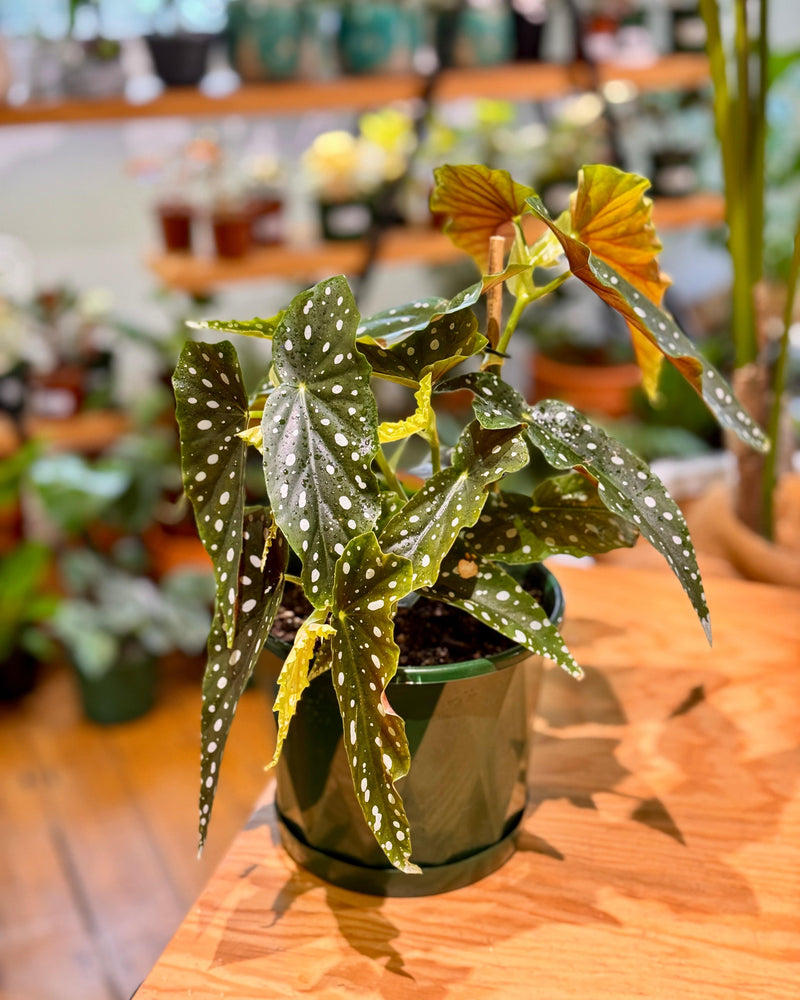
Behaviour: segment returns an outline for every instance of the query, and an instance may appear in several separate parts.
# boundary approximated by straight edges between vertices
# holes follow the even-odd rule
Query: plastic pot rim
[[[520,644],[515,644],[508,649],[489,656],[443,664],[398,666],[392,683],[411,684],[428,684],[449,682],[476,677],[508,668],[536,654]],[[541,584],[544,592],[543,602],[549,618],[557,625],[564,619],[564,600],[563,593],[555,575],[542,564],[532,564],[528,571],[535,581]],[[280,659],[285,659],[291,647],[289,643],[269,636],[266,641],[266,648]]]

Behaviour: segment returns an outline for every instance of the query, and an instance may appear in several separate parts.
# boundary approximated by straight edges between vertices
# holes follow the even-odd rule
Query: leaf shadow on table
[[[214,966],[259,959],[279,951],[316,950],[319,939],[341,936],[350,947],[330,950],[304,978],[303,989],[337,989],[345,982],[369,983],[371,994],[392,1000],[412,993],[419,1000],[445,1000],[459,983],[468,983],[474,964],[506,942],[544,925],[622,925],[633,904],[652,914],[665,906],[683,921],[703,921],[724,912],[726,919],[759,917],[757,894],[733,860],[739,848],[774,837],[793,790],[785,776],[800,778],[800,750],[754,757],[741,730],[724,711],[726,680],[717,673],[679,666],[649,683],[643,667],[600,670],[589,666],[581,686],[556,670],[547,673],[539,706],[539,722],[532,759],[531,802],[515,859],[495,874],[452,895],[459,914],[459,940],[455,948],[440,897],[404,901],[365,896],[330,887],[285,859],[285,880],[272,868],[258,866],[241,873],[247,884],[220,937]],[[269,827],[274,844],[279,841],[272,806],[259,811],[250,824]],[[310,894],[324,892],[325,909]],[[420,944],[421,929],[431,936]]]
[[[561,861],[568,873],[563,893],[591,908],[604,890],[665,905],[685,918],[701,920],[713,914],[758,915],[760,910],[755,890],[729,859],[746,844],[769,841],[777,831],[783,811],[800,776],[800,749],[763,756],[752,756],[743,732],[721,708],[715,694],[727,685],[719,674],[677,667],[670,671],[665,703],[664,676],[650,688],[640,669],[602,670],[585,666],[586,678],[580,686],[555,669],[547,674],[539,706],[540,726],[533,742],[530,809],[519,844],[521,852]],[[572,822],[564,824],[563,801],[573,808]],[[656,795],[650,775],[667,794]]]

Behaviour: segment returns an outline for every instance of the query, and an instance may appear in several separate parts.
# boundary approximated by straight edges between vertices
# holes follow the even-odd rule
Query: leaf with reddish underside
[[[495,564],[476,554],[464,539],[458,539],[442,563],[439,579],[423,593],[466,611],[478,620],[535,653],[546,656],[574,676],[582,677],[582,671],[568,650],[556,626],[551,622],[542,606],[507,573]]]
[[[448,217],[444,230],[454,244],[472,257],[483,272],[487,271],[489,260],[489,240],[505,225],[529,210],[525,200],[535,193],[533,189],[515,182],[507,171],[488,168],[483,165],[445,165],[434,170],[435,185],[430,201],[431,211]]]
[[[534,212],[552,229],[564,248],[571,271],[609,305],[614,308],[676,367],[703,399],[721,426],[734,432],[742,441],[759,451],[769,450],[766,436],[746,412],[723,377],[702,355],[669,314],[660,309],[615,269],[598,259],[587,244],[560,229],[550,217],[543,203],[538,198],[529,198],[528,202]]]
[[[237,567],[240,561],[242,521],[245,501],[244,477],[247,445],[238,435],[246,430],[248,422],[248,403],[235,350],[230,343],[210,344],[187,342],[184,346],[173,377],[177,418],[181,441],[181,460],[184,489],[193,507],[199,535],[214,565],[217,607],[221,609],[223,627],[230,643],[235,630],[237,601]]]
[[[507,474],[517,471],[528,462],[528,453],[519,427],[497,430],[486,430],[474,421],[464,430],[452,455],[451,465],[432,476],[424,485],[385,526],[379,538],[382,550],[403,555],[411,561],[414,573],[413,584],[416,589],[430,585],[438,578],[440,564],[462,528],[472,526],[481,514],[490,486]]]
[[[339,276],[324,281],[295,297],[284,316],[273,342],[273,363],[279,383],[266,400],[262,422],[265,480],[276,522],[302,561],[302,580],[305,594],[314,607],[323,608],[330,603],[334,567],[349,540],[376,525],[380,510],[377,480],[370,467],[378,447],[376,403],[369,384],[370,366],[354,343],[359,314],[345,277]]]
[[[222,756],[239,699],[248,681],[268,635],[281,600],[289,551],[285,539],[277,532],[270,511],[260,507],[246,509],[243,521],[243,548],[235,569],[238,580],[237,627],[230,649],[226,643],[222,618],[217,609],[208,640],[208,660],[203,682],[203,702],[201,718],[201,780],[199,830],[201,851],[204,844],[218,781]]]
[[[343,722],[344,744],[356,794],[365,819],[389,861],[402,872],[419,874],[419,868],[411,862],[411,839],[408,821],[396,783],[409,771],[410,755],[403,722],[390,708],[384,691],[397,670],[399,648],[394,641],[394,614],[398,600],[411,590],[411,566],[407,559],[382,552],[374,533],[369,532],[350,541],[336,567],[332,599],[331,624],[335,631],[328,641],[326,656],[330,661],[332,678]]]

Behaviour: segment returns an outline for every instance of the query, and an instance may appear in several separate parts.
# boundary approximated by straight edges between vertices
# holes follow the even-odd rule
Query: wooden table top
[[[800,593],[720,578],[706,581],[716,641],[712,652],[672,575],[615,567],[557,568],[567,599],[566,637],[588,674],[582,685],[556,670],[547,671],[537,716],[532,798],[518,853],[502,869],[473,886],[442,896],[414,899],[378,899],[328,887],[290,861],[277,843],[270,789],[141,989],[135,1000],[295,997],[377,1000],[532,1000],[657,998],[703,1000],[796,1000],[800,993]]]

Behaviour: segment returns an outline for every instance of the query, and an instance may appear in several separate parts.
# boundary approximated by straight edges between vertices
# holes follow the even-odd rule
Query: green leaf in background
[[[467,308],[438,319],[421,331],[416,331],[404,339],[387,347],[363,340],[359,344],[359,348],[371,365],[374,375],[415,388],[426,374],[431,374],[434,383],[454,367],[482,350],[489,341],[478,331],[478,321],[471,309]]]
[[[462,536],[471,550],[484,558],[495,559],[508,564],[539,562],[554,554],[567,554],[577,557],[592,555],[635,544],[639,531],[629,520],[608,510],[601,499],[596,485],[580,474],[575,472],[545,479],[530,496],[513,493],[490,494],[478,522]]]
[[[516,264],[508,267],[498,274],[488,275],[450,299],[434,296],[382,311],[362,320],[358,328],[358,338],[385,347],[397,343],[416,331],[423,330],[442,318],[475,305],[483,293],[517,274],[528,265]]]
[[[247,444],[237,435],[248,427],[248,406],[236,352],[231,343],[210,344],[187,342],[182,351],[173,378],[176,401],[176,414],[180,432],[184,490],[193,507],[199,535],[213,563],[216,583],[217,608],[221,611],[223,627],[230,645],[236,628],[237,569],[242,551],[242,522],[245,500],[245,466]]]
[[[217,320],[211,319],[187,321],[187,326],[193,329],[202,330],[208,329],[227,334],[235,334],[267,339],[271,339],[284,315],[285,309],[274,316],[269,318],[261,318],[257,317],[249,321],[227,320]]]
[[[473,408],[476,416],[481,426],[491,429],[511,428],[524,422],[528,404],[520,393],[507,384],[496,371],[490,369],[481,371],[464,373],[439,384],[436,388],[435,392],[449,392],[468,388],[474,393]]]
[[[643,461],[569,405],[558,401],[549,400],[537,404],[529,409],[528,433],[532,442],[554,468],[583,468],[597,481],[598,496],[610,511],[633,522],[645,537],[665,558],[688,595],[710,641],[711,637],[708,609],[694,550],[683,515],[660,481]]]
[[[507,474],[521,469],[528,462],[528,453],[519,427],[497,430],[488,430],[473,422],[464,430],[452,455],[452,464],[430,478],[427,482],[385,526],[379,539],[383,550],[405,556],[412,562],[414,589],[431,585],[437,578],[441,562],[462,528],[474,525],[482,510],[489,486]]]
[[[552,220],[540,199],[528,198],[529,207],[552,229],[564,249],[571,271],[604,301],[615,309],[677,368],[703,399],[722,427],[731,430],[745,443],[761,452],[769,449],[767,437],[747,413],[724,378],[703,356],[670,315],[655,305],[611,266],[597,258],[588,245],[565,232]]]
[[[208,660],[203,682],[203,700],[201,722],[201,783],[199,807],[199,846],[202,851],[217,785],[222,756],[239,699],[251,675],[271,627],[282,597],[285,571],[288,559],[288,547],[281,533],[277,533],[269,510],[260,507],[246,509],[243,522],[243,548],[235,570],[238,578],[237,627],[231,648],[226,647],[223,618],[217,610],[208,639]]]
[[[278,678],[278,694],[273,707],[278,716],[276,746],[272,760],[268,766],[267,771],[277,763],[293,717],[302,694],[310,682],[309,667],[314,656],[315,647],[319,639],[324,639],[334,634],[334,628],[324,623],[328,612],[319,610],[315,610],[298,630],[293,645],[284,662]]]
[[[350,541],[336,567],[331,620],[335,633],[330,640],[331,674],[343,721],[345,750],[349,761],[354,787],[365,819],[390,862],[404,873],[419,873],[419,868],[410,861],[411,847],[409,824],[395,783],[408,772],[410,757],[403,721],[391,710],[385,695],[385,688],[396,672],[399,654],[393,635],[396,603],[411,589],[411,565],[404,557],[383,554],[373,532],[369,532]]]
[[[345,277],[339,276],[320,283],[295,297],[284,316],[273,342],[273,362],[281,383],[266,400],[262,422],[265,479],[276,522],[303,563],[303,590],[315,608],[329,605],[335,565],[350,539],[373,528],[380,513],[377,481],[370,467],[378,446],[376,403],[369,385],[370,366],[354,344],[359,314]]]
[[[508,638],[539,654],[544,655],[576,677],[583,677],[583,672],[573,658],[556,626],[550,621],[542,606],[507,573],[495,564],[476,555],[460,538],[443,561],[439,580],[425,592],[430,596],[462,609]]]

